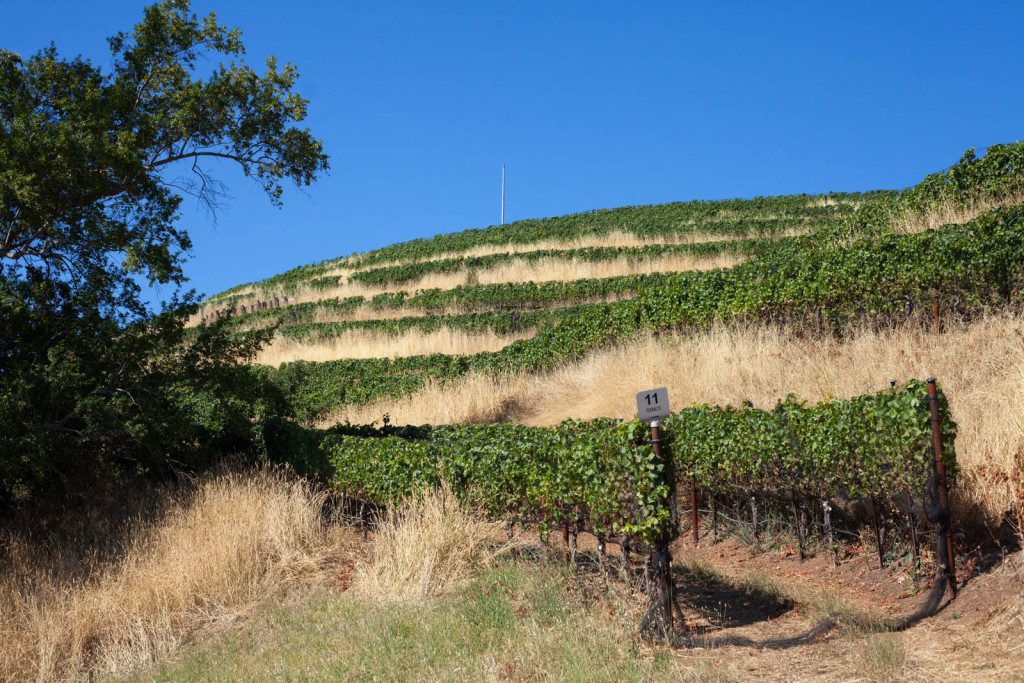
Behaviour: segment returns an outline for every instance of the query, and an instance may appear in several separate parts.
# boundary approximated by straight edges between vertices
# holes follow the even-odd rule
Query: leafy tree
[[[251,448],[262,413],[275,407],[255,372],[237,363],[257,350],[261,335],[230,341],[217,326],[185,339],[185,318],[196,310],[197,296],[186,290],[182,266],[192,245],[180,221],[179,206],[187,195],[214,209],[224,196],[224,186],[209,170],[212,160],[233,162],[279,206],[285,182],[308,185],[329,168],[321,142],[299,125],[306,117],[307,101],[294,91],[298,71],[269,58],[262,75],[245,64],[240,32],[220,25],[213,14],[201,19],[191,11],[188,0],[164,0],[145,9],[143,20],[131,31],[108,39],[113,65],[107,72],[82,57],[63,58],[52,45],[27,58],[0,50],[0,329],[0,498],[29,493],[50,479],[73,483],[76,472],[95,469],[156,471],[180,463],[197,466],[224,449]],[[142,283],[170,285],[175,292],[159,312],[150,310],[141,296]],[[200,68],[200,60],[215,54],[231,60],[212,69]]]

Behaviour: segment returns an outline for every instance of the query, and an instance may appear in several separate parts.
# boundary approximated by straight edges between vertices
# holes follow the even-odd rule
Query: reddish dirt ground
[[[925,602],[932,583],[931,570],[914,585],[906,560],[880,570],[875,549],[855,543],[846,545],[836,568],[827,550],[801,561],[793,548],[758,551],[732,537],[712,545],[706,537],[695,547],[687,537],[674,542],[672,549],[688,636],[672,655],[693,660],[724,680],[797,681],[942,680],[1003,681],[1024,679],[1024,551],[999,556],[958,558],[959,595],[952,601],[948,590],[937,613],[898,633],[876,633],[863,630],[864,623],[893,622],[909,615]],[[841,609],[839,624],[807,643],[774,649],[765,644],[803,634],[821,622],[825,610]],[[581,533],[578,543],[581,560],[593,559],[597,539]],[[609,545],[609,556],[617,564],[619,555],[617,546]],[[562,539],[552,534],[552,547],[562,549]],[[527,544],[536,542],[536,535],[526,533]],[[922,549],[926,567],[932,554]]]

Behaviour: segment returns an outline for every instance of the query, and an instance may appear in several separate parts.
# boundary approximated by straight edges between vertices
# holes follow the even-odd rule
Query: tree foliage
[[[42,481],[86,467],[132,468],[146,471],[195,462],[215,450],[249,445],[263,389],[253,385],[259,376],[236,364],[253,353],[261,335],[230,339],[216,326],[184,341],[183,319],[195,309],[196,296],[180,290],[185,280],[182,267],[192,243],[178,213],[183,198],[190,195],[215,208],[226,189],[209,170],[212,160],[233,162],[279,205],[286,181],[305,186],[328,168],[322,144],[301,124],[308,103],[294,91],[297,69],[270,58],[261,74],[245,64],[240,32],[222,26],[213,15],[197,18],[186,0],[166,0],[145,9],[143,20],[131,31],[110,37],[111,68],[106,70],[82,57],[64,58],[53,45],[27,57],[0,50],[0,328],[0,450],[0,497],[29,492]],[[143,284],[169,284],[174,292],[161,311],[151,311],[140,292]],[[218,56],[231,60],[209,70],[203,60]]]

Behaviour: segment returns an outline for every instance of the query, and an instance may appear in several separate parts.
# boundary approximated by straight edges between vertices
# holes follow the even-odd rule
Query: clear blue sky
[[[299,90],[311,100],[309,123],[332,156],[332,172],[306,193],[290,192],[283,210],[274,209],[255,187],[227,172],[234,196],[215,224],[190,201],[184,216],[196,244],[188,270],[196,289],[209,293],[306,263],[420,236],[498,222],[500,163],[508,163],[507,219],[557,215],[596,208],[692,199],[903,187],[955,161],[964,149],[1022,138],[1024,2],[508,2],[351,2],[195,0],[199,13],[215,10],[223,23],[242,28],[250,60],[260,63],[269,53],[296,64],[302,74]],[[120,0],[0,0],[0,47],[27,54],[52,41],[67,55],[81,53],[108,66],[105,37],[135,24],[145,3]]]

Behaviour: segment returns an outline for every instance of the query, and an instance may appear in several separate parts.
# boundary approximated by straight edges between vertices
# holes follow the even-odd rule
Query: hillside
[[[305,266],[212,296],[191,321],[191,337],[203,341],[204,327],[245,340],[268,340],[242,372],[265,413],[255,417],[256,457],[276,468],[208,475],[132,505],[167,499],[126,536],[124,557],[96,559],[73,543],[18,560],[1,597],[65,565],[87,567],[90,580],[70,587],[41,580],[36,603],[5,598],[12,646],[0,668],[47,678],[135,674],[150,678],[323,678],[470,679],[902,680],[910,676],[1005,680],[1024,673],[1015,645],[1023,633],[1019,551],[1024,507],[1024,405],[1015,398],[1024,376],[1024,144],[1014,143],[973,155],[905,190],[687,203],[606,210],[443,235]],[[635,418],[634,393],[666,385],[673,403],[657,437]]]
[[[648,548],[647,567],[656,567],[680,531],[675,515],[691,515],[695,540],[722,509],[733,524],[747,525],[754,550],[766,547],[760,534],[783,523],[800,557],[831,551],[833,565],[871,540],[879,570],[900,566],[917,583],[921,571],[937,572],[927,591],[905,605],[921,618],[935,613],[946,590],[988,563],[994,548],[1016,547],[1024,503],[1024,410],[1013,397],[1024,376],[1024,206],[1024,144],[992,145],[981,158],[970,151],[956,164],[903,191],[698,202],[608,210],[435,236],[297,269],[211,297],[200,317],[241,335],[260,329],[272,341],[253,359],[255,372],[276,387],[295,421],[268,424],[268,451],[276,458],[367,503],[392,508],[423,487],[448,486],[490,517],[539,526],[541,537],[559,527],[571,557],[579,534],[594,534],[602,568],[606,544],[619,543],[626,562],[633,543]],[[666,460],[649,448],[631,402],[636,390],[667,385],[675,413],[665,421]],[[640,631],[659,623],[667,634],[674,618],[657,613],[658,596],[673,593],[667,574],[646,584],[651,603]],[[940,506],[932,451],[956,477],[951,509]],[[929,375],[941,383],[931,404],[921,379]],[[940,544],[936,553],[918,553],[922,536]],[[846,527],[847,541],[836,540],[834,519]],[[675,499],[690,489],[689,514]]]
[[[629,398],[639,385],[668,384],[678,404],[752,401],[766,407],[791,391],[808,400],[870,392],[890,379],[935,374],[953,384],[954,412],[982,416],[985,408],[968,403],[987,358],[1009,365],[986,385],[988,394],[1009,395],[1019,349],[1017,333],[1007,331],[981,354],[960,354],[916,331],[938,311],[966,347],[981,346],[987,329],[969,322],[1019,305],[1019,269],[1006,269],[1020,253],[1021,224],[1013,210],[983,213],[1021,197],[1021,143],[993,147],[981,158],[970,152],[957,164],[904,191],[704,201],[613,209],[438,235],[302,267],[212,296],[200,316],[237,331],[273,328],[272,342],[257,356],[302,421],[376,423],[386,414],[393,423],[515,420],[548,425],[565,418],[630,417]],[[1013,493],[1004,482],[1015,466],[1013,451],[993,444],[1022,444],[1014,429],[967,423],[959,451],[971,497],[988,519],[997,520],[1012,506]],[[703,353],[711,375],[700,388],[687,381],[694,373],[665,370]],[[650,370],[623,375],[638,364],[627,356],[616,368],[590,369],[617,346]],[[567,384],[576,387],[558,409],[545,409],[535,394],[556,391]],[[624,342],[669,330],[677,341],[641,350]],[[766,373],[764,354],[770,346],[789,356],[782,369]],[[766,323],[773,341],[749,348]],[[744,379],[726,381],[720,365],[738,368]],[[614,392],[593,391],[613,379],[624,386]],[[892,325],[911,325],[907,332],[892,331]],[[1000,324],[1017,329],[1016,318]]]

